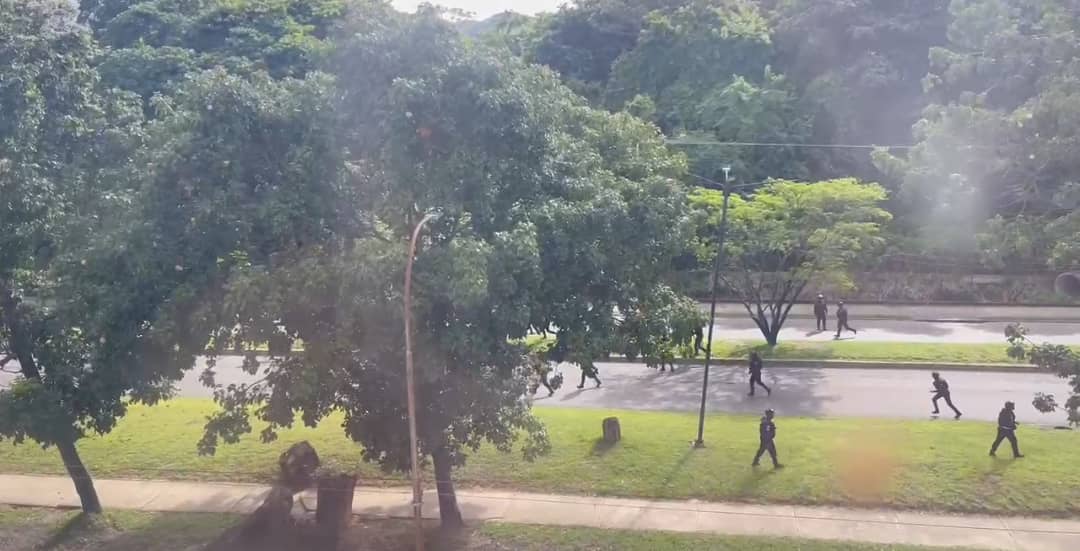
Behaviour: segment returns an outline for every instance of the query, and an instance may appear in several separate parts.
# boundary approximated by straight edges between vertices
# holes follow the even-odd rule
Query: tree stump
[[[352,474],[339,474],[322,475],[318,477],[316,523],[322,533],[327,549],[336,549],[341,534],[351,522],[353,501],[356,482],[356,476]]]
[[[612,445],[621,440],[621,430],[618,418],[614,417],[604,418],[602,423],[603,439],[605,444]]]
[[[302,441],[289,447],[279,458],[280,476],[280,484],[290,489],[295,493],[311,487],[314,482],[316,472],[320,464],[320,460],[314,448],[306,441]]]

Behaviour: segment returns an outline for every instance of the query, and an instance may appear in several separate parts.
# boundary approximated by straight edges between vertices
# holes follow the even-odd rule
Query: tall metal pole
[[[715,315],[717,300],[717,293],[719,273],[722,265],[722,260],[726,235],[728,206],[730,194],[729,186],[730,178],[730,167],[723,167],[724,175],[722,217],[720,227],[718,231],[718,245],[711,277],[710,310],[705,359],[703,383],[702,387],[697,438],[694,443],[694,447],[704,447],[705,443],[703,437],[712,347]]]
[[[413,509],[416,551],[424,551],[424,541],[422,519],[422,491],[420,475],[416,413],[415,381],[412,346],[412,271],[416,250],[416,242],[424,224],[435,216],[428,213],[421,219],[412,232],[405,273],[404,292],[404,315],[406,379],[408,421],[410,440],[410,472],[413,488]]]

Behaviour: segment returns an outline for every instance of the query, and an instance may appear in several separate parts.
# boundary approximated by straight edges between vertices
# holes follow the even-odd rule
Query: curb
[[[764,358],[768,368],[794,369],[885,369],[923,371],[951,371],[1013,373],[1044,373],[1042,369],[1030,364],[1005,364],[929,362],[873,361],[814,359]],[[734,367],[744,367],[748,364],[745,358],[728,358],[712,358],[710,364],[715,366]],[[674,364],[689,367],[704,367],[704,359],[675,359]],[[612,358],[595,362],[599,364],[616,363],[645,365],[645,361]],[[221,357],[240,356],[236,354],[222,354]]]

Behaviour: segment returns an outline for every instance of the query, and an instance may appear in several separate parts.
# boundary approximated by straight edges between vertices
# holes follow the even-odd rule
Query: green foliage
[[[599,100],[603,94],[604,85],[611,75],[612,67],[620,56],[634,47],[646,22],[646,16],[655,10],[674,9],[687,4],[689,0],[579,0],[571,5],[567,5],[541,23],[542,34],[535,42],[526,58],[552,68],[576,91],[594,100]]]
[[[197,71],[222,66],[242,75],[265,71],[276,77],[301,77],[313,70],[329,55],[331,27],[344,15],[345,3],[340,0],[83,0],[82,14],[101,42],[109,48],[102,61],[102,76],[107,84],[136,92],[148,101],[155,93],[171,94],[187,75]]]
[[[920,83],[929,70],[929,48],[945,45],[949,20],[948,3],[940,0],[786,0],[778,3],[772,14],[773,34],[778,54],[774,65],[792,80],[800,91],[800,108],[813,118],[813,142],[836,144],[906,144],[911,142],[911,128],[928,102]],[[811,151],[809,162],[816,177],[841,175],[877,180],[886,176],[874,169],[865,150],[832,149]]]
[[[954,0],[950,5],[951,22],[946,46],[930,49],[930,73],[923,83],[934,102],[914,129],[918,145],[904,160],[879,158],[881,165],[900,170],[903,177],[902,197],[909,215],[907,225],[925,227],[927,235],[952,236],[944,244],[955,251],[974,250],[976,243],[955,237],[975,234],[985,220],[999,214],[1009,219],[1022,213],[1026,218],[1047,216],[1046,223],[1070,211],[1061,211],[1054,198],[1067,183],[1075,181],[1080,167],[1074,154],[1080,118],[1077,78],[1080,74],[1076,29],[1080,27],[1080,11],[1076,2],[1048,3],[1025,0]],[[1000,222],[994,222],[989,231],[999,231]]]
[[[587,364],[620,347],[617,312],[633,312],[641,303],[662,306],[677,298],[661,283],[672,259],[691,235],[684,192],[678,182],[685,170],[684,159],[669,152],[654,128],[628,115],[594,111],[562,85],[553,74],[462,39],[433,9],[415,15],[361,11],[350,15],[332,67],[339,76],[335,89],[286,101],[296,84],[261,81],[256,86],[221,74],[215,86],[180,95],[184,109],[164,103],[162,128],[179,135],[180,145],[160,149],[177,152],[154,164],[164,168],[161,185],[191,172],[207,176],[194,182],[193,225],[239,250],[243,258],[230,257],[211,240],[192,241],[200,258],[216,261],[227,284],[212,318],[214,353],[246,343],[269,342],[272,359],[264,364],[249,356],[246,366],[267,376],[259,384],[218,390],[222,411],[210,419],[200,449],[207,453],[249,431],[248,412],[270,424],[261,435],[267,442],[298,419],[311,426],[336,409],[345,412],[344,432],[364,446],[364,458],[387,469],[404,470],[409,464],[403,360],[402,279],[409,237],[425,213],[437,213],[420,240],[414,272],[414,336],[421,449],[444,478],[484,441],[507,452],[519,441],[528,459],[548,450],[547,434],[523,399],[528,373],[521,341],[532,329],[554,333],[557,341],[547,355]],[[327,158],[333,144],[326,136],[342,138],[348,159]],[[304,354],[290,353],[295,340],[303,340]],[[338,172],[348,166],[348,181],[339,186]],[[276,128],[277,106],[281,101],[283,128]],[[355,223],[329,224],[357,213]],[[281,139],[283,149],[262,150]],[[236,184],[267,181],[254,189]]]
[[[850,285],[849,266],[872,253],[883,243],[880,237],[881,227],[891,219],[891,215],[880,207],[887,195],[882,187],[846,179],[807,184],[785,181],[773,181],[760,188],[749,198],[731,197],[724,253],[724,266],[720,275],[725,285],[737,292],[751,318],[759,328],[769,344],[776,344],[779,331],[792,307],[810,280],[826,281],[838,286]],[[701,251],[715,251],[716,245],[709,242],[717,236],[720,219],[720,191],[698,189],[691,196],[691,201],[704,221],[698,235]]]
[[[1027,338],[1027,330],[1022,324],[1013,324],[1006,327],[1005,336],[1009,344],[1008,355],[1016,360],[1026,360],[1040,368],[1068,381],[1071,391],[1070,395],[1063,404],[1059,404],[1053,394],[1037,393],[1032,401],[1035,408],[1044,413],[1055,412],[1060,406],[1065,409],[1070,425],[1080,426],[1080,354],[1074,349],[1067,346],[1047,343],[1037,344]]]

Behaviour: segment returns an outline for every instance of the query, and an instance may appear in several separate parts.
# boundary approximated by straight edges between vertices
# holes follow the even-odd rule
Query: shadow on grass
[[[743,498],[752,497],[760,497],[759,488],[762,482],[777,471],[771,468],[766,469],[762,468],[753,469],[753,470],[743,478],[739,485],[737,492],[738,496]]]
[[[682,454],[678,461],[674,463],[660,481],[659,486],[661,489],[668,488],[678,475],[684,472],[685,465],[689,460],[691,456],[694,453],[695,449],[691,444]]]
[[[794,344],[782,342],[775,345],[770,345],[766,343],[741,343],[730,348],[714,351],[715,357],[738,358],[748,358],[751,352],[757,352],[763,359],[784,359],[795,358],[811,360],[820,360],[833,359],[836,351],[826,343],[802,343]],[[808,337],[825,332],[806,333]]]
[[[103,515],[93,515],[80,512],[63,523],[41,544],[36,549],[49,550],[77,540],[84,540],[91,537],[107,537],[112,530],[108,519]]]
[[[618,442],[607,442],[602,437],[598,437],[594,442],[589,455],[596,456],[602,456],[612,449],[618,446]]]

